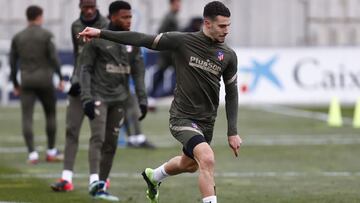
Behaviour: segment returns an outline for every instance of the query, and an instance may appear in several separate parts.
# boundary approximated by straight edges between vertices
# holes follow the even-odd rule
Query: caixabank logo
[[[251,78],[248,80],[242,81],[240,84],[239,88],[241,93],[250,93],[256,91],[257,87],[263,83],[268,83],[265,85],[271,85],[278,89],[279,90],[283,90],[283,86],[281,82],[273,70],[275,65],[278,60],[278,56],[275,56],[271,57],[266,60],[261,60],[252,58],[250,66],[241,66],[239,67],[240,77],[242,74],[243,78]]]

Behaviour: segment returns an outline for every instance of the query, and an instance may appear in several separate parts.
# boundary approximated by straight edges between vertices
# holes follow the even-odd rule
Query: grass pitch
[[[239,130],[244,142],[241,148],[239,157],[235,158],[227,145],[226,132],[226,120],[223,107],[219,109],[219,114],[215,128],[213,146],[216,158],[216,182],[218,202],[227,203],[274,203],[326,203],[339,202],[350,203],[360,202],[360,132],[348,125],[338,128],[328,127],[325,122],[320,120],[276,113],[270,113],[262,108],[241,106],[239,113]],[[101,202],[92,200],[87,192],[88,178],[87,148],[89,136],[89,126],[85,120],[80,136],[81,144],[75,167],[74,191],[67,193],[56,193],[51,191],[49,185],[61,176],[62,163],[49,164],[44,161],[46,141],[44,133],[44,121],[42,111],[38,105],[36,110],[34,123],[35,143],[39,147],[42,160],[38,165],[32,166],[26,164],[27,155],[21,133],[21,122],[20,111],[18,107],[0,107],[0,202],[37,202],[41,203],[74,202]],[[168,124],[168,107],[161,107],[157,113],[149,114],[143,123],[143,130],[150,140],[158,145],[158,149],[154,150],[119,148],[115,159],[111,177],[111,193],[120,197],[124,203],[141,203],[148,202],[145,197],[145,184],[140,174],[145,167],[156,167],[173,156],[178,155],[182,147],[169,135]],[[166,179],[161,186],[160,197],[160,202],[185,203],[202,202],[197,185],[197,173],[185,174]],[[59,106],[58,111],[58,147],[63,150],[64,141],[65,107]],[[342,116],[351,118],[352,110],[347,108]],[[315,112],[326,112],[326,109],[310,109]]]

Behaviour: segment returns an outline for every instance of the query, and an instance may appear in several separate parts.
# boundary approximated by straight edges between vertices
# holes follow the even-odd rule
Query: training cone
[[[354,112],[353,121],[353,127],[356,128],[360,128],[360,98],[358,98],[356,103]]]
[[[337,97],[333,97],[330,104],[328,116],[328,125],[332,127],[339,127],[343,125],[343,121],[342,120],[340,104]]]

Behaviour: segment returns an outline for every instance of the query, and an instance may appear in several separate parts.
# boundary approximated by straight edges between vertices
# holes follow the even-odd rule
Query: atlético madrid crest
[[[218,51],[217,53],[217,57],[219,61],[223,61],[224,59],[224,53],[222,51]]]
[[[196,123],[191,123],[192,127],[196,129],[198,129],[198,127]]]

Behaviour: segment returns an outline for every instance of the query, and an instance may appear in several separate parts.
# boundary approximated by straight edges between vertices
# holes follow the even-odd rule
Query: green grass
[[[215,127],[213,146],[216,156],[216,181],[218,201],[224,203],[235,203],[239,202],[254,203],[274,202],[279,203],[317,203],[360,202],[360,163],[357,159],[360,155],[360,136],[359,129],[354,129],[349,126],[337,128],[328,127],[324,122],[313,119],[307,119],[270,113],[252,108],[240,107],[239,118],[239,131],[244,141],[238,158],[235,158],[227,145],[226,134],[226,121],[223,107],[219,109],[219,116]],[[78,154],[74,172],[80,176],[74,177],[75,191],[68,193],[55,193],[50,190],[49,185],[61,176],[62,163],[48,164],[43,161],[45,152],[41,152],[42,162],[34,166],[30,166],[26,164],[27,153],[23,152],[6,153],[0,150],[0,201],[33,202],[45,203],[70,202],[98,202],[91,199],[87,193],[88,181],[88,173],[87,150],[82,147]],[[145,185],[140,175],[141,171],[146,167],[156,167],[173,156],[178,155],[182,147],[169,135],[168,124],[168,107],[161,107],[157,113],[149,114],[143,123],[143,128],[148,138],[160,147],[156,150],[144,150],[124,148],[119,148],[114,163],[112,172],[110,192],[121,197],[123,202],[130,203],[142,203],[147,202],[145,195]],[[197,174],[185,174],[166,179],[161,187],[161,202],[184,203],[201,202],[197,184]],[[16,107],[0,107],[0,149],[15,149],[24,147],[24,142],[21,135],[20,110]],[[37,107],[34,125],[35,129],[35,142],[37,146],[46,147],[46,140],[44,134],[44,123],[41,109]],[[63,147],[64,139],[65,107],[58,107],[58,144]],[[81,132],[80,142],[82,146],[87,146],[89,137],[89,128],[86,120]],[[323,107],[310,110],[326,112]],[[352,109],[348,109],[344,115],[349,116]]]
[[[349,106],[344,106],[339,108],[341,109],[342,116],[352,118],[354,113],[354,108]],[[311,111],[313,111],[327,113],[328,113],[329,109],[329,107],[307,107],[309,108],[304,108]]]

